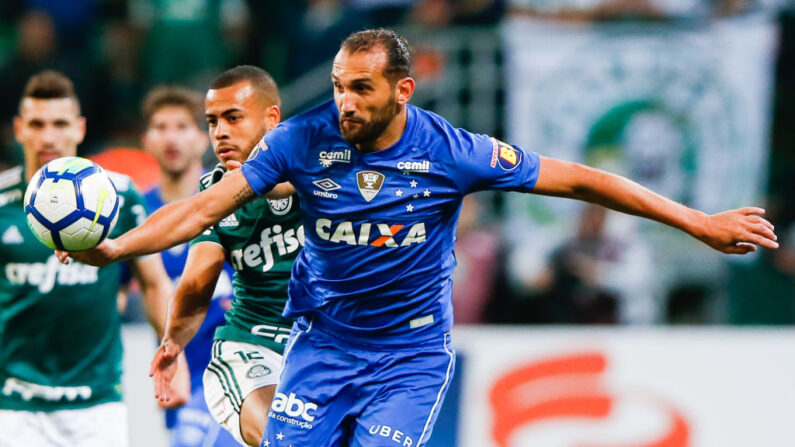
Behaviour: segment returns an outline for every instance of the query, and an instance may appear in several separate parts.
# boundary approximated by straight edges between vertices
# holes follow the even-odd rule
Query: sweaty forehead
[[[367,51],[359,51],[352,53],[345,49],[341,49],[337,54],[334,60],[332,68],[332,76],[341,79],[378,78],[383,77],[383,70],[387,63],[387,57],[383,49],[377,47]]]

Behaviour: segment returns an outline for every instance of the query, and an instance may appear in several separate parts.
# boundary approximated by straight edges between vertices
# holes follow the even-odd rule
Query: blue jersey
[[[463,196],[468,193],[486,189],[529,191],[534,187],[539,171],[539,155],[489,137],[457,129],[436,114],[408,105],[406,127],[399,141],[389,148],[371,153],[361,153],[342,138],[338,124],[338,111],[331,101],[283,123],[265,135],[254,155],[242,166],[242,172],[254,191],[261,196],[279,182],[290,181],[295,187],[302,203],[306,243],[294,265],[285,316],[294,318],[304,316],[335,332],[370,340],[380,336],[383,343],[403,344],[441,336],[452,327],[451,275],[455,266],[454,248],[457,220]]]

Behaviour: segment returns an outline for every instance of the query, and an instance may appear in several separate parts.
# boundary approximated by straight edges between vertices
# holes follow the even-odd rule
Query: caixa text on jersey
[[[396,224],[363,222],[356,225],[350,221],[342,221],[335,225],[328,219],[316,219],[316,233],[321,239],[335,243],[343,243],[351,245],[382,247],[402,247],[426,242],[426,233],[425,222],[416,223],[410,226]],[[407,231],[402,230],[408,227]]]

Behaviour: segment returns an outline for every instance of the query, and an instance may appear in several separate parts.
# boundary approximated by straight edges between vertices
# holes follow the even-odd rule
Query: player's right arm
[[[664,197],[624,177],[579,164],[546,157],[539,157],[540,163],[538,178],[533,190],[537,194],[569,198],[595,203],[621,212],[648,218],[681,230],[719,251],[730,254],[742,254],[755,251],[757,246],[773,249],[779,248],[772,224],[762,217],[766,211],[757,207],[747,207],[710,215],[686,206]]]
[[[177,360],[179,355],[193,338],[203,323],[210,304],[216,283],[224,265],[225,253],[221,246],[212,242],[201,242],[191,246],[182,275],[176,288],[174,295],[169,302],[168,316],[162,341],[151,363],[150,374],[153,378],[155,389],[155,397],[166,403],[172,395],[170,384],[177,370]]]
[[[61,262],[68,263],[68,256],[82,263],[98,266],[104,266],[117,261],[159,252],[192,239],[209,227],[254,198],[254,192],[246,179],[240,170],[236,170],[216,184],[192,197],[165,205],[150,216],[143,224],[115,239],[108,239],[93,249],[81,252],[55,252]]]

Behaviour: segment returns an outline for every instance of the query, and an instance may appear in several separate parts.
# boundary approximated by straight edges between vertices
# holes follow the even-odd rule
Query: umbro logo
[[[18,228],[13,225],[3,232],[1,240],[3,244],[20,244],[24,242],[24,239]]]
[[[324,178],[324,179],[313,181],[313,184],[318,187],[325,191],[330,191],[342,188],[341,186],[329,178]]]
[[[237,227],[239,226],[239,222],[234,214],[230,214],[230,215],[222,219],[219,223],[219,227]]]
[[[316,196],[335,199],[339,196],[335,193],[330,192],[341,188],[341,186],[330,178],[325,178],[320,180],[316,180],[312,182],[312,183],[323,191],[315,190],[314,195]]]
[[[350,163],[351,159],[351,149],[343,149],[345,150],[327,151],[321,151],[319,154],[319,161],[322,167],[330,167],[334,163]]]

